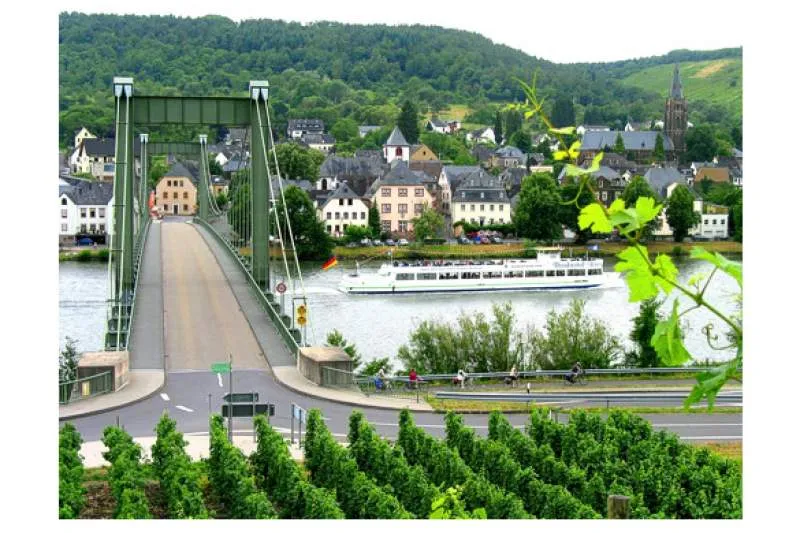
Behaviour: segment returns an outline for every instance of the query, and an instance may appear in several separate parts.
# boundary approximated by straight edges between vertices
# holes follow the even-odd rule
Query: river
[[[574,297],[586,300],[586,311],[592,317],[602,320],[627,348],[633,346],[628,339],[634,317],[638,314],[639,304],[628,302],[628,287],[572,291],[398,295],[346,295],[335,289],[343,272],[354,269],[352,264],[341,262],[336,268],[322,272],[318,263],[302,265],[309,302],[309,318],[313,322],[313,333],[317,343],[323,343],[327,332],[337,328],[349,342],[354,343],[364,359],[389,356],[394,357],[399,347],[408,341],[411,331],[423,320],[455,321],[459,314],[481,312],[490,317],[493,303],[511,302],[516,318],[517,328],[524,332],[530,325],[543,329],[548,311],[564,311]],[[60,315],[59,335],[62,350],[66,336],[74,337],[81,352],[102,349],[107,292],[107,265],[95,263],[61,262],[59,271],[60,277],[59,309]],[[704,308],[688,313],[683,320],[686,335],[685,343],[689,352],[699,359],[727,359],[734,355],[733,351],[714,351],[708,347],[701,328],[710,321],[715,324],[715,332],[725,332],[719,320]],[[731,314],[737,309],[733,298],[738,292],[738,286],[732,278],[718,273],[712,281],[707,292],[707,299],[724,313]],[[707,264],[689,260],[677,260],[681,281],[685,283],[694,274],[712,270]],[[671,295],[662,310],[665,314],[670,309],[675,295]],[[378,264],[362,266],[362,271],[377,270]],[[685,297],[680,296],[682,310],[689,306]],[[613,261],[606,259],[606,269],[613,269]]]

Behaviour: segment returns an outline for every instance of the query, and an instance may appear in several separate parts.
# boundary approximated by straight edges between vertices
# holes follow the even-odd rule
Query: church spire
[[[683,94],[679,71],[677,62],[675,63],[671,91],[671,98],[683,99]]]

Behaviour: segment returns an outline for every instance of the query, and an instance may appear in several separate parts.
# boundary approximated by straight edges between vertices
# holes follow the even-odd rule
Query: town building
[[[424,144],[416,144],[411,146],[410,151],[410,155],[409,162],[418,161],[438,161],[438,157],[429,147]]]
[[[339,187],[329,193],[320,204],[317,210],[318,218],[324,223],[326,231],[335,238],[344,234],[348,226],[354,225],[364,227],[368,226],[369,208],[369,202],[354,192],[346,183],[342,183]]]
[[[700,215],[700,222],[689,230],[689,237],[709,240],[726,239],[729,235],[729,216],[727,207],[704,203],[701,196],[690,188],[690,192],[694,195],[693,210]],[[657,217],[658,225],[653,233],[653,237],[665,239],[673,237],[673,232],[667,221],[665,208]],[[668,198],[680,183],[672,183],[665,190],[665,198]]]
[[[674,67],[673,77],[671,89],[665,105],[664,131],[671,141],[674,151],[679,154],[686,151],[685,137],[688,126],[688,106],[684,96],[677,62]]]
[[[320,134],[324,133],[324,121],[317,119],[306,119],[289,119],[287,126],[287,138],[292,139],[300,139],[303,135],[312,134]]]
[[[511,204],[503,183],[496,177],[489,174],[482,169],[477,170],[463,175],[452,197],[452,220],[457,221],[464,221],[481,226],[495,224],[511,223]]]
[[[429,191],[424,180],[421,176],[410,170],[405,162],[400,161],[384,176],[373,183],[370,189],[370,196],[372,204],[378,208],[383,232],[406,236],[413,232],[413,224],[411,220],[422,213],[424,206],[434,206],[435,196]]]
[[[331,135],[325,134],[308,133],[310,134],[305,134],[300,137],[300,142],[307,147],[327,154],[335,151],[335,138]]]
[[[109,138],[101,139],[93,137],[84,137],[71,157],[71,173],[76,174],[90,174],[96,179],[103,181],[113,181],[115,170],[115,138]],[[138,157],[140,153],[140,141],[137,137],[134,142],[135,174],[139,174],[141,167]]]
[[[662,141],[666,159],[669,160],[674,159],[674,148],[669,136],[657,131],[613,131],[591,131],[584,134],[580,148],[579,164],[590,161],[600,152],[613,152],[618,136],[622,138],[624,146],[624,152],[628,160],[647,163],[655,159],[654,151],[659,137]]]
[[[406,162],[410,161],[410,151],[411,147],[403,135],[399,127],[395,126],[383,147],[383,157],[388,164],[397,159]]]
[[[438,187],[441,192],[440,210],[446,215],[451,215],[452,194],[458,186],[463,175],[471,173],[480,169],[480,166],[468,166],[444,165],[439,176]]]
[[[99,182],[77,179],[61,178],[59,184],[59,204],[60,208],[59,219],[59,245],[74,245],[79,238],[88,237],[98,244],[105,244],[109,233],[113,212],[113,184],[109,182]]]
[[[526,158],[523,152],[518,148],[514,146],[505,146],[498,148],[493,154],[490,163],[493,168],[512,168],[525,166]]]
[[[496,144],[496,139],[494,130],[490,127],[485,127],[467,133],[465,137],[468,142],[483,143],[489,143]]]
[[[155,197],[156,205],[161,213],[167,215],[180,215],[188,216],[196,214],[197,198],[197,189],[198,179],[186,166],[180,163],[175,163],[159,181],[156,187],[156,193]]]

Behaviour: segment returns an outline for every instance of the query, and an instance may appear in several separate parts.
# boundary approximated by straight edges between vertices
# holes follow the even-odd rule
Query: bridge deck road
[[[164,327],[167,370],[210,370],[211,363],[227,361],[229,353],[233,354],[233,364],[235,369],[268,369],[267,363],[250,327],[229,285],[214,256],[194,226],[185,222],[166,219],[162,226],[163,281],[164,299]]]

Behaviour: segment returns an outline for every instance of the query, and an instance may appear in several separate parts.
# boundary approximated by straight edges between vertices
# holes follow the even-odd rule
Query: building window
[[[62,233],[66,233],[68,230],[68,225],[66,224],[61,224],[61,231]]]
[[[401,157],[403,156],[403,152],[401,147],[397,147],[395,151],[395,156],[397,157]]]
[[[715,219],[713,219],[712,224],[715,225],[717,224],[717,220]]]
[[[183,187],[183,181],[181,180],[178,181],[178,186],[181,187]]]
[[[390,197],[391,195],[391,189],[387,187],[385,187],[381,189],[381,195],[384,197]]]
[[[61,205],[67,205],[67,201],[66,198],[62,198],[61,201]]]
[[[331,220],[332,216],[332,213],[331,212],[327,212],[326,214],[326,218],[327,220]]]
[[[183,204],[183,211],[186,212],[188,211],[188,206],[187,204]]]
[[[386,204],[381,204],[381,212],[384,213],[391,213],[391,204],[384,203]]]
[[[343,227],[343,231],[347,231],[346,230],[348,226],[348,224],[344,224]]]
[[[188,192],[183,192],[183,199],[188,199]]]
[[[400,188],[399,191],[399,196],[402,197],[407,197],[408,195],[408,189],[406,188]]]
[[[331,225],[327,225],[326,228],[327,232],[330,233],[331,231]]]
[[[80,228],[80,232],[82,233],[86,233],[87,229],[87,225],[85,224],[81,224]]]
[[[87,216],[87,209],[85,208],[81,208],[80,211],[80,217],[82,218],[86,218]]]
[[[386,221],[381,221],[381,231],[387,233],[391,231],[391,221],[385,220]]]
[[[398,210],[399,214],[404,215],[408,212],[408,204],[402,203],[400,204],[398,204]]]
[[[499,211],[502,211],[500,212],[504,211],[504,206],[505,205],[501,204],[499,206]]]
[[[484,196],[484,192],[481,192],[480,194],[480,198],[483,199],[484,199],[485,195]]]
[[[601,193],[601,197],[603,201],[607,201],[607,193],[606,191],[602,191]]]
[[[353,200],[354,199],[350,198],[349,197],[347,205],[350,206],[354,205],[353,204]]]
[[[352,212],[351,220],[357,220],[358,218],[358,213],[356,212]]]
[[[406,233],[408,230],[408,222],[406,221],[400,221],[398,224],[398,231],[402,233]]]
[[[178,198],[178,194],[179,193],[175,192],[173,194],[173,199],[177,199]]]
[[[105,208],[102,208],[102,207],[98,209],[98,217],[100,218],[104,218],[105,216]]]
[[[68,218],[68,210],[66,209],[61,209],[61,218]]]
[[[96,230],[96,224],[90,224],[89,228],[90,232],[94,233]]]
[[[343,212],[343,218],[344,220],[348,220],[349,218],[349,213],[347,212]]]
[[[470,211],[473,212],[475,211],[475,204],[470,204]]]
[[[96,211],[94,208],[90,208],[89,211],[89,218],[96,218]]]
[[[163,197],[164,199],[168,199],[168,192],[164,191],[166,192],[163,192]]]
[[[105,233],[105,224],[99,224],[99,230],[100,232]]]
[[[334,231],[338,234],[340,230],[339,231],[340,226],[339,225],[335,225],[334,227]]]
[[[418,215],[422,213],[424,205],[422,204],[414,204],[414,213]]]
[[[360,218],[361,220],[365,220],[366,218],[366,212],[363,212],[363,210],[360,214]]]
[[[341,219],[340,218],[340,212],[335,212],[335,214],[334,218],[337,220]]]
[[[461,211],[465,211],[466,210],[466,206],[465,204],[461,204],[460,207],[461,207]]]
[[[343,206],[344,204],[344,200],[340,198],[339,200],[338,198],[338,204],[339,206]]]
[[[170,187],[172,186],[172,181],[170,180],[167,181],[167,186]]]
[[[163,206],[163,210],[164,212],[168,212],[169,210],[169,208],[167,204],[164,204]]]
[[[708,225],[708,219],[705,219],[704,222],[705,225]]]
[[[424,188],[415,188],[415,196],[418,197],[423,197],[424,195]]]
[[[489,210],[492,211],[496,210],[495,209],[495,205],[494,204],[490,204],[489,206]]]
[[[485,211],[485,204],[480,204],[480,210],[481,212]]]

